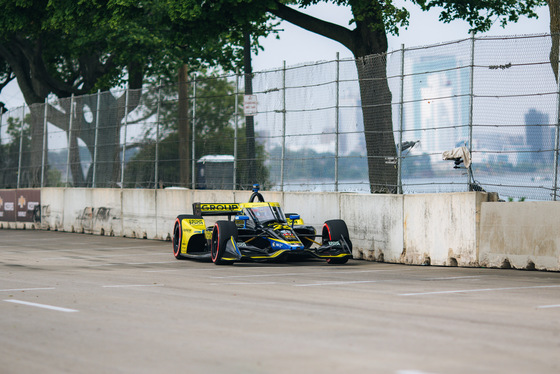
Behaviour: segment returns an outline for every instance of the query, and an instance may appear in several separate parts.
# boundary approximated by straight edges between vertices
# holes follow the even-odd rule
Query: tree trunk
[[[550,19],[550,30],[552,42],[550,54],[550,62],[557,82],[558,80],[558,73],[560,37],[560,0],[547,0],[548,5],[549,9]]]
[[[29,106],[30,112],[31,144],[30,154],[29,158],[30,162],[27,169],[27,173],[23,172],[27,180],[20,179],[20,186],[33,188],[36,187],[40,187],[43,158],[44,126],[44,105],[38,104]]]
[[[398,176],[395,160],[397,156],[394,137],[392,119],[392,97],[387,80],[385,55],[378,55],[356,58],[356,64],[360,86],[364,127],[364,131],[368,161],[368,173],[371,193],[396,193]]]
[[[258,182],[256,179],[255,154],[255,142],[254,121],[254,117],[252,116],[245,116],[246,126],[245,130],[246,134],[246,172],[247,178],[245,182],[247,187],[249,188],[254,184]],[[245,95],[253,95],[252,80],[253,77],[252,70],[251,51],[250,46],[251,44],[250,39],[250,35],[247,31],[244,35],[244,60],[245,82]]]
[[[83,116],[81,110],[76,114],[68,105],[67,114],[74,116],[68,122],[72,121],[72,128],[69,130],[70,134],[69,149],[70,155],[69,159],[70,165],[70,169],[72,176],[72,187],[86,187],[86,183],[81,163],[81,159],[79,149],[78,137],[82,131]],[[75,108],[82,107],[80,98],[75,98],[76,101]],[[67,102],[71,105],[73,104],[71,100]]]
[[[180,183],[182,187],[190,187],[191,163],[190,155],[191,145],[191,133],[189,113],[188,70],[188,65],[182,65],[179,70],[179,81],[178,124],[179,147]]]

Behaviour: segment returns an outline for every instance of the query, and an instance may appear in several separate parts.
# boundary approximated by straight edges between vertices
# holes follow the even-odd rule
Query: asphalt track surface
[[[333,266],[321,261],[282,264],[240,263],[230,266],[218,266],[208,263],[174,260],[169,242],[28,230],[0,230],[0,373],[392,373],[399,374],[450,373],[560,373],[560,273],[513,270],[408,266],[352,260],[346,265]]]

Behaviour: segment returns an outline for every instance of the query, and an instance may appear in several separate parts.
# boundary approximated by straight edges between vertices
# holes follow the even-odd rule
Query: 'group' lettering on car
[[[206,211],[236,211],[240,210],[239,204],[202,204],[201,206],[201,210]]]

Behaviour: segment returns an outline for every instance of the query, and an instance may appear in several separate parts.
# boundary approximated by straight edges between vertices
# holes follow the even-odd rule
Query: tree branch
[[[278,17],[300,27],[338,42],[345,46],[354,53],[356,46],[353,35],[355,33],[351,30],[342,26],[313,17],[289,7],[275,0],[275,8],[268,9],[269,12]]]
[[[29,73],[29,67],[27,59],[16,43],[12,41],[8,41],[7,43],[0,43],[0,54],[8,63],[12,68],[17,80],[18,84],[27,104],[29,105],[42,102],[42,98],[36,94],[33,88],[32,80]]]
[[[14,79],[16,78],[15,74],[10,67],[10,71],[6,74],[6,76],[0,83],[0,92]]]

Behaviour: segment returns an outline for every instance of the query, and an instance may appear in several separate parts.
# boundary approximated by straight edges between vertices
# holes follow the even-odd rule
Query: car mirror
[[[235,222],[238,227],[246,228],[247,221],[249,220],[249,217],[245,215],[238,215],[240,216],[235,216]]]
[[[289,220],[290,218],[292,228],[293,228],[295,221],[296,220],[300,219],[300,215],[296,214],[292,214],[290,215],[289,216]]]

